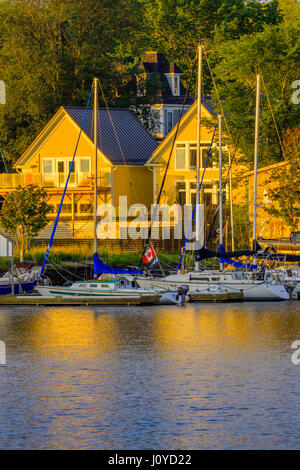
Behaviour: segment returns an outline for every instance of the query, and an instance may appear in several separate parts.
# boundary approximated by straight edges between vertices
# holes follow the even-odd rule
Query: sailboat
[[[3,276],[0,277],[0,295],[17,295],[25,293],[29,294],[34,290],[40,271],[41,267],[36,263],[27,261],[23,262],[17,262],[14,266],[12,260],[11,266],[11,270],[6,272]]]
[[[189,289],[189,295],[191,296],[217,289],[224,293],[243,293],[243,300],[285,300],[289,299],[289,294],[285,288],[277,279],[266,276],[264,270],[258,270],[256,265],[249,270],[243,271],[239,270],[224,270],[222,260],[220,263],[220,271],[211,270],[209,271],[199,271],[199,258],[196,256],[195,269],[196,270],[181,274],[177,273],[161,278],[147,278],[138,276],[137,279],[139,286],[144,288],[153,287],[164,289],[171,288],[175,289],[182,285],[187,285]],[[201,120],[201,82],[202,60],[202,46],[198,46],[198,102],[197,161],[197,190],[195,208],[196,206],[196,244],[200,245],[200,213],[199,209],[200,195],[200,142],[201,136],[200,132]],[[260,80],[258,74],[257,79],[256,104],[255,143],[255,169],[254,204],[253,242],[256,243],[256,183],[257,173],[258,139]],[[222,248],[222,232],[223,218],[222,209],[222,116],[219,115],[219,217],[220,243],[220,248]],[[226,253],[219,257],[222,259],[226,258]]]

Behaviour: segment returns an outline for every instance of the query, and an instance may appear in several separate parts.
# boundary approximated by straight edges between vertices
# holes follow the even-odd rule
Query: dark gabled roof
[[[216,114],[215,108],[212,103],[212,99],[211,101],[210,97],[204,97],[201,101],[201,103],[207,110],[211,115],[215,116]]]
[[[167,78],[165,74],[180,74],[182,73],[179,67],[173,62],[169,62],[163,54],[155,51],[146,52],[145,56],[138,68],[139,72],[148,74],[155,74],[159,76],[160,84],[161,85],[156,97],[155,101],[156,103],[173,104],[182,104],[184,97],[186,93],[186,90],[180,80],[180,96],[174,96],[171,89]],[[194,98],[188,95],[186,99],[186,104],[190,105],[194,102]]]
[[[143,60],[139,67],[139,70],[147,72],[166,73],[170,73],[181,74],[182,72],[178,66],[173,62],[169,62],[163,54],[155,51],[146,52]]]
[[[157,146],[157,143],[128,109],[99,109],[98,118],[98,147],[114,165],[143,165],[150,157]],[[92,109],[88,109],[83,128],[84,132],[89,136],[92,141],[94,140],[94,117]],[[66,107],[64,108],[77,124],[81,127],[84,115],[85,108],[73,107]]]

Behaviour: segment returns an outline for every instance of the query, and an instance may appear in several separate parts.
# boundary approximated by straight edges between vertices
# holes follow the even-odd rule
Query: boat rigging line
[[[187,234],[184,243],[182,250],[182,252],[177,268],[177,273],[180,271],[181,267],[182,260],[185,252],[186,246],[189,237],[191,226],[192,228],[192,223],[196,210],[197,204],[197,200],[194,204],[193,210],[189,225]],[[201,190],[205,172],[207,167],[208,161],[213,143],[218,123],[215,124],[215,125],[213,134],[208,153],[203,171],[201,181],[198,188],[197,189],[198,193]]]
[[[90,92],[84,115],[81,126],[74,152],[69,169],[69,172],[66,181],[63,193],[62,194],[61,200],[53,228],[46,253],[38,280],[40,280],[43,274],[49,255],[53,241],[58,222],[62,208],[63,203],[65,195],[67,190],[68,184],[73,167],[76,154],[79,143],[83,128],[87,113],[91,97],[92,95],[93,87],[92,85]]]
[[[156,216],[158,208],[166,178],[170,163],[174,147],[179,129],[181,120],[183,115],[186,101],[189,91],[193,74],[194,68],[196,63],[196,59],[195,59],[192,66],[188,84],[182,105],[180,112],[179,119],[177,124],[176,129],[172,143],[164,174],[160,189],[155,203],[153,214],[148,232],[147,238],[143,250],[140,260],[139,267],[141,267],[142,263],[142,259],[146,251],[148,245],[151,238],[151,234],[154,220],[156,220]]]

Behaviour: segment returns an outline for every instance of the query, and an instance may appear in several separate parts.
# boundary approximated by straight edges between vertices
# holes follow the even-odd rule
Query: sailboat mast
[[[233,211],[233,204],[232,185],[232,163],[231,150],[229,147],[229,181],[230,201],[230,210],[231,230],[231,237],[232,245],[231,247],[232,251],[235,251],[235,245],[234,230]]]
[[[222,115],[220,114],[218,115],[219,129],[219,241],[220,247],[223,243],[223,201],[222,180]],[[223,263],[220,263],[220,271],[223,271]]]
[[[253,249],[256,243],[257,231],[257,175],[258,153],[259,131],[259,119],[260,97],[260,74],[257,74],[256,91],[256,105],[255,128],[255,138],[254,161],[254,183],[253,206]]]
[[[197,150],[196,173],[196,248],[199,249],[200,247],[200,202],[203,203],[203,194],[201,189],[201,196],[199,191],[200,181],[200,168],[203,169],[203,164],[201,156],[201,150],[200,146],[201,138],[201,101],[202,79],[202,60],[203,46],[198,45],[198,79],[197,112]],[[199,263],[197,260],[195,263],[195,270],[198,271],[199,269]]]
[[[97,150],[97,134],[98,112],[98,79],[94,78],[93,84],[94,92],[94,166],[95,170],[94,189],[94,253],[98,252],[97,251],[97,200],[98,178],[98,173]]]

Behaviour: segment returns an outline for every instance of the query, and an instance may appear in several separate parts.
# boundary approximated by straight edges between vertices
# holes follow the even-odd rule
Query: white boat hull
[[[182,304],[185,300],[176,292],[152,289],[148,288],[144,289],[143,288],[127,289],[106,289],[108,290],[100,289],[95,290],[88,288],[75,288],[72,286],[68,287],[62,286],[37,286],[36,289],[41,296],[48,297],[55,297],[60,296],[64,298],[84,297],[89,298],[91,297],[100,299],[113,299],[124,300],[126,303],[126,299],[134,299],[138,300],[142,297],[144,302],[146,302],[149,296],[149,300],[153,299],[153,296],[158,296],[159,299],[157,303],[166,305],[175,304]]]
[[[76,297],[95,297],[100,299],[103,298],[124,299],[128,298],[132,299],[134,298],[139,299],[142,295],[144,299],[148,297],[150,298],[157,293],[153,290],[137,289],[108,289],[106,290],[102,289],[96,290],[80,288],[57,286],[37,286],[36,289],[40,295],[49,297],[54,296],[54,297],[61,296],[64,298]]]
[[[280,284],[269,284],[263,281],[234,281],[234,280],[215,283],[198,280],[189,280],[189,276],[185,275],[178,275],[176,276],[169,276],[165,278],[137,278],[137,283],[141,288],[168,289],[177,290],[180,285],[187,285],[189,288],[189,293],[206,293],[221,287],[225,293],[243,292],[245,302],[246,301],[267,300],[287,300],[290,298],[288,293],[284,286]]]

